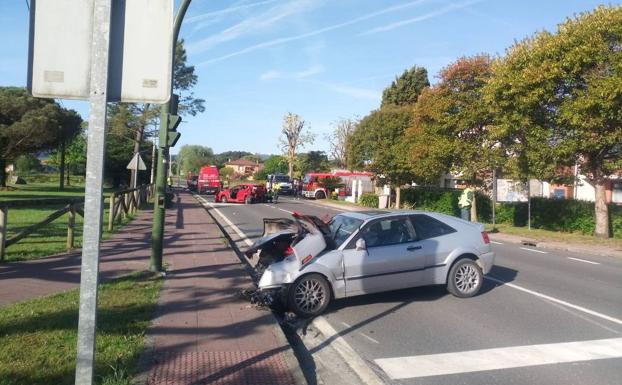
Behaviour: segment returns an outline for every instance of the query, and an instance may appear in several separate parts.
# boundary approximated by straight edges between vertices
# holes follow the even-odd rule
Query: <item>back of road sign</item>
[[[108,101],[139,102],[161,104],[167,102],[170,97],[172,73],[172,60],[173,0],[115,0],[113,4],[111,25],[108,94]],[[89,99],[90,79],[90,62],[94,0],[33,0],[31,6],[28,87],[33,96],[39,97],[77,99]]]

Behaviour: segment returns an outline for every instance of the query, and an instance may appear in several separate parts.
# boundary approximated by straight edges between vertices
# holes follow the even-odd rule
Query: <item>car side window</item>
[[[420,239],[427,239],[437,237],[456,232],[456,230],[450,226],[436,219],[424,214],[411,215],[411,219],[416,232]]]
[[[364,239],[368,248],[370,247],[385,246],[416,241],[417,237],[413,228],[408,218],[404,217],[398,218],[389,218],[376,221],[365,227],[362,231],[360,236]]]

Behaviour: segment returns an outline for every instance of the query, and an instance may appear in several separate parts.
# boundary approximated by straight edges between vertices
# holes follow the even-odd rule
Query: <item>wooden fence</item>
[[[84,198],[45,198],[41,199],[16,200],[0,202],[0,261],[4,261],[6,249],[34,232],[68,213],[67,230],[67,251],[74,249],[75,233],[75,219],[76,213],[84,218]],[[109,215],[108,230],[112,230],[115,222],[127,217],[135,212],[149,201],[154,194],[154,185],[142,185],[135,189],[129,189],[111,193],[109,199]],[[7,239],[8,216],[9,209],[20,208],[33,208],[54,206],[65,205],[60,209],[54,212],[38,223],[28,226]]]

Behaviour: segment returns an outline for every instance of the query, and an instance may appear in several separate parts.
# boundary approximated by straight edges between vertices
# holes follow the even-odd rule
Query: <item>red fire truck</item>
[[[322,179],[329,177],[338,177],[343,185],[342,189],[345,189],[345,195],[350,195],[353,181],[361,181],[362,192],[358,193],[366,193],[374,191],[374,186],[372,180],[373,173],[365,172],[335,171],[331,173],[310,173],[306,174],[303,180],[303,196],[307,198],[324,199],[329,196],[329,191],[322,185]]]
[[[217,194],[222,188],[222,183],[219,177],[219,172],[217,166],[210,165],[201,167],[198,176],[194,175],[194,177],[189,171],[187,179],[188,188],[196,191],[200,194],[209,193]]]

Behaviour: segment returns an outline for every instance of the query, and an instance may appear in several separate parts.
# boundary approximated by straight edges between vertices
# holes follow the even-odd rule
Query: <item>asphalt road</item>
[[[443,287],[424,287],[334,301],[324,316],[330,324],[361,357],[388,384],[564,384],[620,385],[622,376],[622,260],[608,257],[537,249],[514,244],[494,243],[493,248],[497,254],[495,266],[487,278],[482,292],[474,298],[460,299],[447,294]],[[243,236],[253,239],[262,234],[263,218],[286,216],[295,211],[317,215],[333,215],[341,211],[310,201],[281,198],[278,204],[230,205],[216,205],[217,217],[238,243],[239,249],[244,250],[248,245]],[[233,230],[232,223],[239,229]]]

